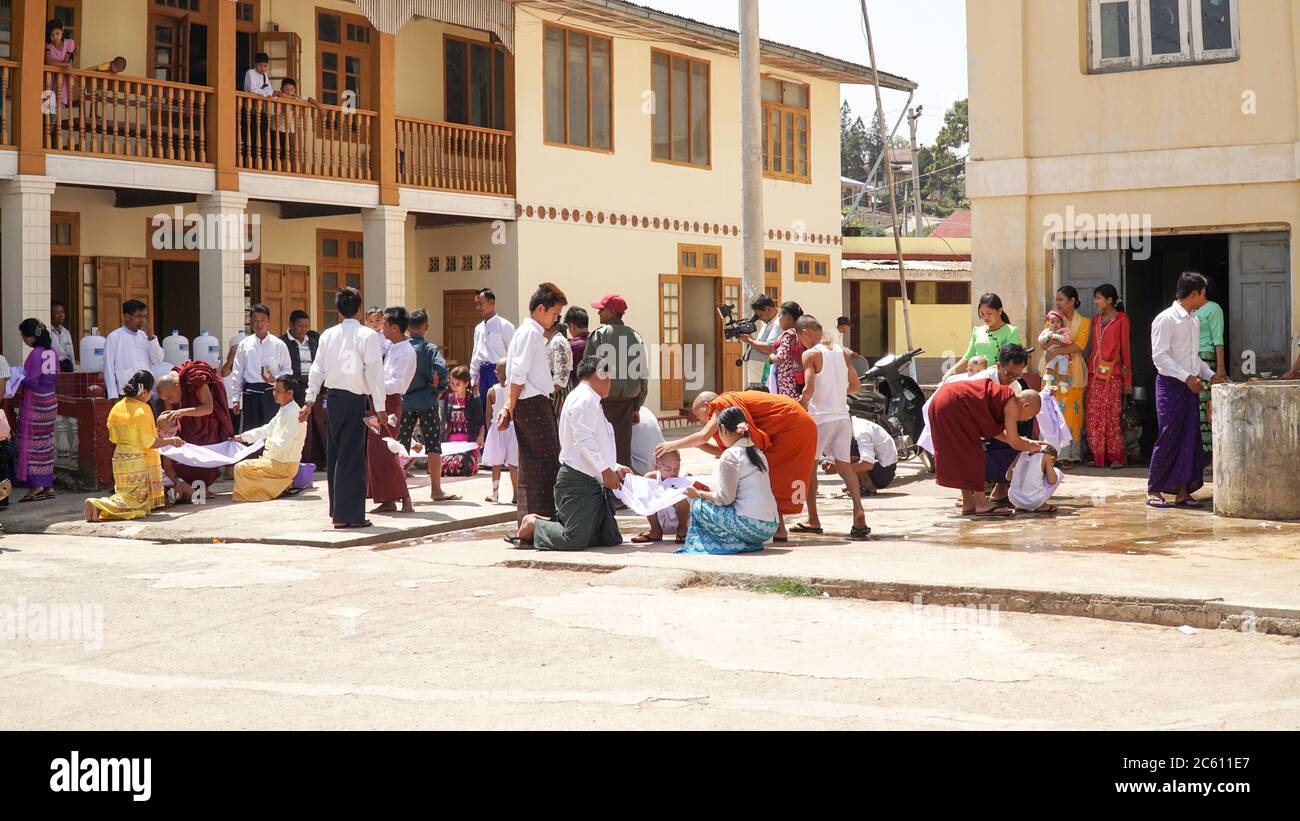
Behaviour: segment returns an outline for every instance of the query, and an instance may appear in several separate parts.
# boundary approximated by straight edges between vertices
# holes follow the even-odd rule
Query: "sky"
[[[879,69],[905,77],[919,84],[912,104],[924,106],[917,134],[921,144],[931,144],[942,126],[943,115],[953,103],[967,96],[967,67],[965,29],[965,0],[867,0]],[[760,0],[761,37],[867,65],[869,60],[858,0]],[[716,25],[738,29],[738,0],[633,0],[641,4]],[[841,95],[868,124],[876,103],[870,86],[842,86]],[[906,105],[907,93],[883,90],[883,105],[891,129]],[[897,133],[907,137],[906,121]]]

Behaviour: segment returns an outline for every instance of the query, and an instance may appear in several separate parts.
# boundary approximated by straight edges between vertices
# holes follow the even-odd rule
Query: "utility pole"
[[[741,107],[742,223],[743,270],[742,305],[736,306],[739,312],[747,316],[751,301],[764,292],[765,281],[763,208],[762,189],[762,122],[760,50],[758,0],[739,0],[739,16]]]
[[[918,237],[922,236],[923,228],[923,212],[921,204],[919,161],[919,152],[917,140],[917,122],[921,115],[923,106],[919,106],[909,110],[908,119],[910,131],[910,140],[912,155],[912,182],[916,223],[914,236]]]
[[[909,351],[913,349],[910,322],[910,306],[901,244],[893,165],[888,155],[885,162],[893,233],[899,276],[906,343]],[[878,127],[881,139],[886,151],[890,150],[890,135],[886,132],[883,102],[880,87],[880,79],[875,56],[874,45],[867,8],[866,0],[859,0],[867,41],[878,116]],[[915,360],[912,364],[912,373],[915,374]]]

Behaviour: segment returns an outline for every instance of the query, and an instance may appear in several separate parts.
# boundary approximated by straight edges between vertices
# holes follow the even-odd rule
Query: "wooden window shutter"
[[[682,344],[682,275],[660,275],[659,281],[661,364],[660,391],[661,409],[665,411],[680,412],[684,404],[684,382]]]

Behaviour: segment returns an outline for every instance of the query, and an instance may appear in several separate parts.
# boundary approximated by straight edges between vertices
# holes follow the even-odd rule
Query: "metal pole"
[[[917,140],[917,122],[924,106],[917,106],[914,111],[909,110],[908,118],[910,130],[910,141],[912,153],[912,184],[915,203],[914,208],[916,223],[914,236],[921,237],[923,230],[923,211],[921,203],[921,197],[919,163],[919,152]]]
[[[758,0],[739,0],[741,100],[742,229],[743,263],[743,304],[736,306],[739,312],[747,315],[751,301],[765,291],[763,204],[760,41]]]
[[[899,220],[895,189],[895,181],[892,160],[888,158],[885,163],[893,234],[896,252],[903,310],[906,344],[909,351],[913,349],[910,321],[910,301],[908,297],[906,276],[901,245]],[[878,115],[878,127],[886,152],[890,151],[889,136],[884,129],[884,111],[880,85],[880,79],[875,57],[874,46],[868,15],[866,0],[860,0],[860,4],[867,41]]]

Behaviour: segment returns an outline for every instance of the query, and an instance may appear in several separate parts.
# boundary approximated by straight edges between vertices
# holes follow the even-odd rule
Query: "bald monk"
[[[771,485],[781,518],[774,542],[787,542],[788,538],[784,517],[801,513],[808,495],[808,484],[817,451],[817,425],[796,399],[762,391],[743,391],[718,395],[712,392],[701,392],[693,402],[692,413],[704,427],[697,434],[672,442],[662,443],[656,447],[656,458],[673,451],[696,447],[718,457],[725,449],[718,433],[718,415],[727,407],[738,407],[745,413],[750,437],[767,458]]]
[[[1014,508],[990,501],[985,494],[985,454],[983,443],[985,439],[1003,442],[1018,451],[1039,452],[1046,447],[1045,443],[1020,436],[1017,425],[1021,422],[1033,420],[1042,406],[1039,392],[999,384],[993,380],[954,381],[942,386],[934,396],[930,412],[937,485],[962,490],[962,514],[969,516],[1014,516]]]
[[[222,379],[212,367],[201,361],[190,361],[158,379],[155,390],[165,409],[158,419],[160,429],[175,430],[186,443],[201,445],[214,445],[228,441],[235,432],[228,408],[225,387]],[[192,501],[194,482],[202,481],[209,488],[221,478],[220,468],[204,469],[178,464],[163,456],[163,470],[171,480],[179,502]]]

